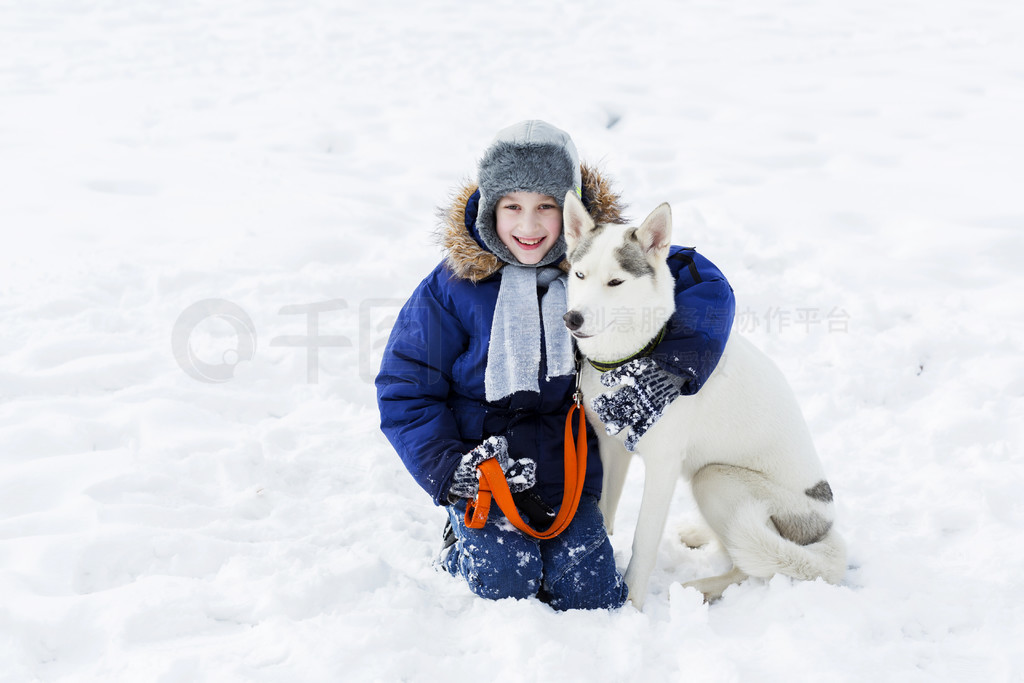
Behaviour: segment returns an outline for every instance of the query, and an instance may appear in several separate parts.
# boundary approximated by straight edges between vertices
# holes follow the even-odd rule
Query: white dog
[[[733,562],[733,569],[723,575],[688,582],[713,601],[729,586],[751,576],[766,578],[778,573],[806,581],[819,577],[838,584],[846,573],[845,545],[834,528],[834,508],[831,491],[795,398],[778,368],[747,340],[733,332],[715,370],[696,394],[677,397],[634,447],[645,463],[644,490],[626,580],[634,606],[642,608],[677,478],[688,479],[702,516]],[[610,362],[630,356],[649,344],[674,311],[674,279],[666,262],[671,240],[671,213],[668,204],[662,204],[637,228],[609,224],[595,225],[578,199],[569,192],[564,208],[564,230],[571,262],[566,320],[582,354],[592,360]],[[592,410],[587,413],[599,437],[604,474],[601,507],[609,534],[611,530],[631,455],[619,435],[610,437]],[[600,382],[601,373],[585,362],[582,389],[588,401],[611,390]],[[639,258],[645,258],[650,268],[636,268]]]

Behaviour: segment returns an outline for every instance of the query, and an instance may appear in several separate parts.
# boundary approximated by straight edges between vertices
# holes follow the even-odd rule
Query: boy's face
[[[501,197],[496,207],[496,231],[500,240],[523,265],[534,265],[541,261],[556,243],[562,231],[562,211],[553,197],[533,192],[514,192]]]

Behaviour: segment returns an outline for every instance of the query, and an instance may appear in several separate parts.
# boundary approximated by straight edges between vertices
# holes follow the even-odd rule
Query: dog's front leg
[[[641,609],[645,600],[650,575],[653,570],[674,490],[681,473],[681,460],[667,453],[655,453],[654,457],[644,458],[645,476],[643,495],[632,548],[632,555],[624,578],[629,588],[629,598],[637,609]]]
[[[623,446],[621,441],[613,437],[603,434],[603,429],[598,432],[600,453],[603,471],[602,492],[599,504],[599,508],[603,516],[606,529],[609,535],[613,534],[615,516],[632,456]]]

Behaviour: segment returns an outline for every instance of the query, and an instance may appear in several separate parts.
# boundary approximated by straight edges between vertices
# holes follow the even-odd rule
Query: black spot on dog
[[[805,491],[805,495],[815,500],[828,503],[833,501],[833,493],[827,481],[822,480],[810,488]]]
[[[615,249],[614,253],[619,266],[626,272],[635,277],[640,277],[649,276],[654,274],[654,270],[648,261],[642,249],[636,241],[629,241]]]
[[[828,532],[832,525],[831,521],[815,513],[805,515],[788,516],[772,515],[770,519],[781,536],[799,545],[805,546],[820,541]]]
[[[604,226],[600,224],[595,226],[591,230],[581,237],[575,248],[566,256],[570,264],[576,263],[588,253],[592,245],[594,240],[602,231]]]

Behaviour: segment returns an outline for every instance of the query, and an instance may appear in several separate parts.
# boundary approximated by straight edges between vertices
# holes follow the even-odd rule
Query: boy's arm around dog
[[[728,339],[735,315],[735,297],[732,289],[722,272],[709,260],[691,248],[672,246],[667,262],[676,281],[675,298],[675,310],[668,323],[665,337],[653,351],[652,358],[664,369],[684,379],[679,392],[683,395],[692,395],[702,387],[717,366]]]

